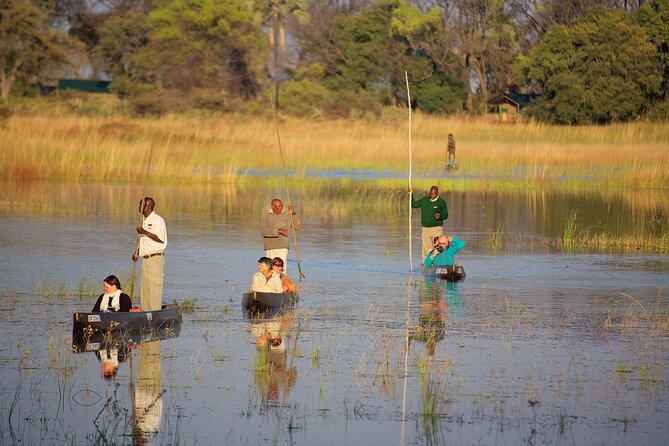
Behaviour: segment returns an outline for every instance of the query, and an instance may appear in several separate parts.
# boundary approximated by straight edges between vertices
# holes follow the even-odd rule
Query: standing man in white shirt
[[[154,212],[155,202],[151,197],[145,197],[140,203],[139,207],[144,217],[141,225],[137,227],[137,232],[140,236],[138,252],[133,253],[132,259],[135,262],[142,257],[141,286],[141,307],[146,311],[152,311],[161,309],[162,301],[164,270],[165,259],[164,252],[167,242],[167,233],[164,219]]]

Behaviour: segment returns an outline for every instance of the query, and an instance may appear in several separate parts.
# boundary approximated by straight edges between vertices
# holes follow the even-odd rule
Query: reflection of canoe
[[[73,313],[73,343],[77,343],[83,340],[89,340],[96,336],[105,336],[112,337],[137,335],[137,332],[158,332],[162,330],[170,331],[182,322],[182,313],[177,303],[162,305],[162,310],[139,312],[80,313]]]
[[[298,301],[298,296],[296,292],[275,293],[263,292],[247,292],[243,294],[242,301],[242,308],[246,311],[253,309],[260,309],[267,308],[276,310],[289,307]]]
[[[433,266],[427,267],[421,265],[420,270],[425,276],[430,277],[434,277],[452,282],[464,281],[466,274],[463,265],[456,265],[454,266]]]
[[[74,333],[72,349],[74,353],[78,353],[96,351],[103,349],[116,348],[125,347],[123,348],[133,347],[158,340],[162,340],[176,338],[180,335],[181,327],[180,323],[176,322],[173,324],[164,324],[159,328],[143,329],[128,331],[104,332],[97,331],[88,336],[85,329],[78,333]]]

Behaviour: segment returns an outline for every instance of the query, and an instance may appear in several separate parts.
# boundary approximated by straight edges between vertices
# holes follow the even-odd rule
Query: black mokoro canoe
[[[452,282],[464,281],[466,274],[463,265],[456,265],[454,266],[433,266],[427,267],[421,265],[420,270],[423,274],[428,277],[434,277]]]
[[[296,292],[273,293],[267,292],[247,292],[243,294],[242,301],[242,307],[245,311],[256,308],[268,308],[277,310],[290,307],[299,300],[298,296]]]
[[[177,303],[163,305],[161,310],[150,311],[130,312],[86,313],[73,313],[73,341],[87,337],[89,338],[97,333],[105,334],[124,333],[131,333],[139,331],[159,330],[181,324],[182,320],[182,313]]]

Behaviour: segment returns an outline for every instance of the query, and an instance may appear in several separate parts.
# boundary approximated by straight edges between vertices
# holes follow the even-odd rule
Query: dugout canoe
[[[457,282],[464,281],[466,277],[466,274],[463,266],[458,264],[452,266],[431,266],[429,267],[421,266],[420,269],[424,276],[429,277],[433,277],[451,282]]]
[[[295,304],[299,298],[296,292],[273,293],[269,292],[247,292],[243,294],[241,303],[244,311],[248,311],[254,309],[267,309],[278,310],[288,308]]]
[[[161,310],[133,312],[86,313],[73,313],[73,343],[83,339],[90,339],[95,336],[101,335],[113,336],[117,335],[130,336],[143,331],[152,331],[169,330],[182,323],[182,313],[177,303],[162,305]]]

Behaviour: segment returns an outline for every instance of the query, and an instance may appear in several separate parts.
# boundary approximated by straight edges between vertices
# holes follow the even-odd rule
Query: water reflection
[[[444,340],[448,319],[460,317],[463,305],[463,297],[458,289],[461,284],[426,276],[420,284],[420,301],[418,321],[411,334],[411,339],[425,343],[427,355],[433,356],[437,342]]]
[[[109,379],[116,375],[119,367],[120,363],[126,362],[130,354],[130,350],[126,343],[117,342],[108,346],[101,348],[95,352],[96,356],[101,361],[101,368],[102,376]]]
[[[163,412],[163,395],[165,391],[162,386],[161,363],[161,340],[177,338],[181,330],[181,324],[175,324],[158,330],[147,330],[118,333],[109,332],[97,337],[85,336],[75,341],[72,346],[72,352],[77,353],[93,352],[100,362],[102,376],[115,387],[113,395],[106,400],[104,409],[93,422],[101,439],[110,440],[112,435],[125,432],[129,425],[120,414],[124,411],[132,415],[132,438],[135,445],[147,444],[159,431]],[[129,374],[129,392],[131,403],[131,408],[123,408],[122,400],[128,401],[127,396],[122,396],[121,383]],[[121,364],[126,364],[126,369],[122,371]],[[82,405],[89,406],[90,402],[82,402]],[[108,426],[114,426],[113,430]]]
[[[139,345],[139,355],[137,384],[132,383],[132,374],[131,378],[131,387],[133,407],[133,443],[137,445],[146,444],[151,437],[159,432],[163,409],[161,371],[161,340]]]
[[[549,237],[560,236],[564,233],[566,219],[570,212],[577,212],[580,227],[587,227],[590,234],[631,234],[642,230],[657,235],[667,232],[669,224],[669,192],[662,190],[639,192],[589,191],[560,192],[552,191],[448,191],[444,186],[444,197],[448,203],[450,215],[445,229],[486,234],[501,231],[510,234],[522,233]],[[0,213],[64,216],[111,217],[113,221],[130,221],[136,213],[136,202],[141,193],[140,187],[131,185],[6,183],[0,184]],[[262,193],[258,193],[258,184],[162,185],[151,193],[161,204],[162,214],[174,224],[187,214],[198,214],[202,220],[215,224],[226,218],[256,216],[271,198],[281,194],[281,188],[273,184],[263,184]],[[406,211],[404,190],[369,182],[319,180],[296,184],[294,196],[299,203],[304,215],[311,218],[330,217],[320,224],[328,224],[331,219],[342,220],[379,211],[396,215],[404,215]],[[470,249],[475,247],[476,240],[471,240]]]
[[[256,344],[257,352],[254,365],[254,384],[258,392],[266,402],[277,401],[280,395],[285,399],[295,384],[297,377],[297,369],[293,364],[293,354],[288,354],[289,333],[295,314],[294,309],[278,313],[259,315],[263,318],[254,317],[250,330]]]

